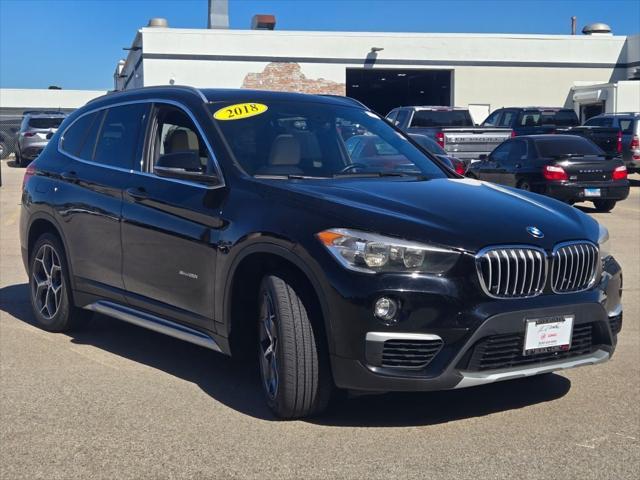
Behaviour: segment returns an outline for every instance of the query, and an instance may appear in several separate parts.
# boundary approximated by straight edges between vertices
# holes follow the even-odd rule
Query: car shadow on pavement
[[[208,395],[227,406],[247,415],[266,420],[275,420],[264,400],[260,385],[257,366],[247,362],[239,362],[225,356],[191,344],[101,315],[94,315],[87,325],[76,331],[65,334],[73,344],[90,345],[196,384]],[[432,425],[524,407],[561,398],[570,390],[571,382],[564,377],[553,374],[461,390],[437,392],[393,393],[342,398],[334,403],[326,414],[306,421],[317,425],[375,427]],[[29,302],[27,284],[17,284],[0,289],[0,309],[19,320],[31,325],[36,326]]]

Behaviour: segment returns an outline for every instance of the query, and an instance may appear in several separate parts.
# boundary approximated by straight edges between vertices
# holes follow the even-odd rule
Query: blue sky
[[[45,88],[51,84],[70,89],[112,89],[112,74],[118,59],[127,56],[122,48],[130,45],[137,29],[154,16],[166,17],[173,28],[205,28],[207,20],[207,0],[0,0],[0,88]],[[640,0],[582,0],[574,1],[546,0],[448,0],[229,0],[231,28],[247,28],[254,13],[271,13],[277,16],[277,28],[289,30],[401,31],[424,32],[475,32],[568,34],[570,29],[570,16],[577,15],[579,30],[587,23],[602,21],[611,25],[615,34],[624,35],[640,32]]]

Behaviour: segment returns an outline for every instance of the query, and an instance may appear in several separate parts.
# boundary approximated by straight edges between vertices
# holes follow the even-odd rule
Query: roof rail
[[[60,114],[63,115],[66,113],[60,110],[27,110],[22,112],[23,115],[32,114],[56,115]]]

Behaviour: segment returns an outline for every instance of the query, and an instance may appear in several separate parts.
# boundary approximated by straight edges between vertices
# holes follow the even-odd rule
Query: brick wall
[[[265,90],[298,92],[303,93],[345,95],[345,84],[332,81],[321,78],[317,79],[312,79],[308,78],[302,73],[300,65],[296,63],[269,63],[261,73],[250,73],[245,76],[242,86],[243,88]]]

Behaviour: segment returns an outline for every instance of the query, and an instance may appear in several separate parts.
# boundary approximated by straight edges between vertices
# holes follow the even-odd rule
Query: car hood
[[[587,215],[568,205],[547,197],[471,179],[438,179],[423,181],[408,181],[404,179],[361,179],[300,180],[271,183],[278,189],[287,190],[287,202],[292,206],[293,197],[302,196],[307,197],[294,204],[307,207],[313,212],[330,212],[335,221],[342,222],[331,226],[354,228],[462,249],[474,252],[489,245],[520,244],[536,245],[549,251],[559,242],[575,240],[590,240],[596,243],[598,236],[598,224]],[[536,227],[545,235],[541,238],[535,238],[527,231],[527,227]]]

